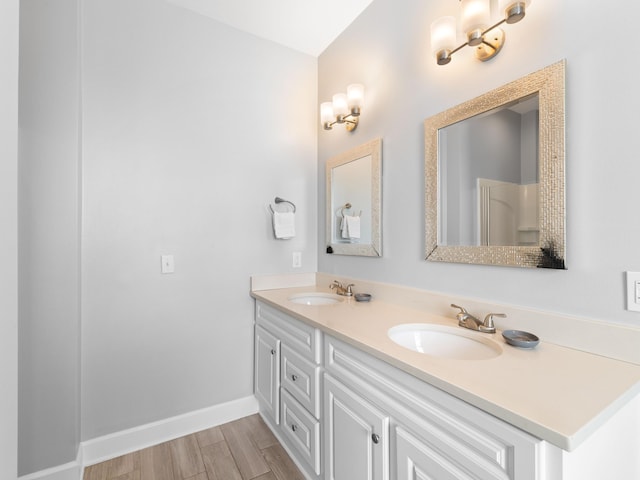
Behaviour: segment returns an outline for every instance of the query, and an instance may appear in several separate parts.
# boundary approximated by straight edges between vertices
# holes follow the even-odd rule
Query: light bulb
[[[325,126],[328,124],[332,123],[335,119],[332,102],[323,102],[320,106],[320,115],[321,123]]]
[[[340,93],[333,95],[333,101],[332,105],[334,114],[339,121],[341,117],[346,116],[349,112],[347,95],[343,93]]]
[[[461,23],[463,32],[467,35],[467,41],[470,46],[476,46],[482,43],[482,32],[489,26],[490,18],[490,8],[489,0],[461,0]]]
[[[437,58],[438,64],[442,65],[447,63],[451,60],[450,53],[456,46],[456,19],[452,16],[446,16],[438,19],[431,24],[431,48],[432,52]]]
[[[361,84],[352,84],[347,87],[348,106],[351,111],[355,109],[359,111],[363,104],[364,96],[364,86]]]

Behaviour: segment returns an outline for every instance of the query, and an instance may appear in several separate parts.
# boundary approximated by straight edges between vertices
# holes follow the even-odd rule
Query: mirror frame
[[[326,164],[326,239],[327,247],[331,247],[333,254],[378,257],[382,256],[381,221],[381,173],[382,139],[376,139],[342,153],[328,160]],[[332,243],[333,218],[331,189],[332,185],[332,169],[359,159],[370,155],[372,160],[371,187],[371,229],[371,244],[345,243]]]
[[[566,269],[565,262],[566,239],[565,234],[565,59],[429,118],[424,122],[425,144],[425,239],[426,257],[427,261],[540,268]],[[438,146],[438,130],[445,127],[536,93],[539,93],[539,214],[540,242],[538,246],[455,246],[439,245],[440,205],[438,201],[440,190]]]

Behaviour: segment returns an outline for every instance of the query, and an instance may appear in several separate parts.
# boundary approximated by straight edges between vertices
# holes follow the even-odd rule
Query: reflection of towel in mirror
[[[344,215],[341,226],[341,233],[343,238],[348,239],[360,239],[360,217],[356,216]]]
[[[289,239],[295,237],[295,216],[293,212],[273,212],[273,225],[275,237],[279,239]]]

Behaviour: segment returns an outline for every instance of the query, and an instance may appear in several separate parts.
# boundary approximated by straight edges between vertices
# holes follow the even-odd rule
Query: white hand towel
[[[289,239],[295,237],[295,216],[293,212],[273,212],[273,225],[275,237],[279,239]]]
[[[345,216],[347,226],[348,234],[348,238],[353,239],[360,239],[360,228],[361,224],[359,216]]]
[[[341,229],[341,235],[343,239],[349,239],[348,224],[345,216],[343,215],[342,217],[340,229]]]

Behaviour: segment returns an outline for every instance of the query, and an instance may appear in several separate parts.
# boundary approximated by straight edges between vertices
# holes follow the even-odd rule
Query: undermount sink
[[[479,360],[493,358],[499,356],[502,352],[501,346],[489,338],[483,337],[481,333],[468,332],[461,328],[424,324],[403,324],[389,329],[388,335],[391,340],[405,348],[418,352],[437,357],[466,360]]]
[[[290,301],[297,304],[308,305],[328,305],[337,304],[345,299],[335,294],[326,293],[318,292],[310,292],[308,293],[303,293],[290,296],[288,299]]]

